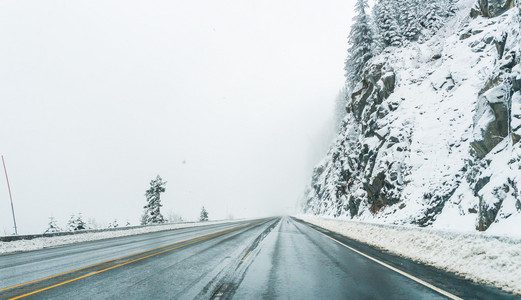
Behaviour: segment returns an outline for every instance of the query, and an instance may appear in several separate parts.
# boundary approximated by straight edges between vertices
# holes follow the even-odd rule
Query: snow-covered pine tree
[[[371,23],[373,31],[374,51],[373,50],[374,55],[377,55],[381,53],[385,47],[384,43],[383,45],[382,31],[379,26],[380,24],[379,22],[381,13],[380,10],[380,5],[377,1],[373,7],[372,14],[373,14]]]
[[[368,5],[367,0],[357,0],[355,7],[357,14],[353,19],[354,22],[351,28],[348,41],[350,46],[348,50],[348,56],[345,62],[346,80],[351,87],[355,82],[360,80],[363,67],[367,61],[373,57],[373,47],[374,41],[369,16],[366,12]]]
[[[84,230],[88,229],[88,228],[87,224],[83,221],[82,215],[83,214],[79,213],[77,218],[76,219],[76,228],[73,230]]]
[[[208,213],[204,207],[205,206],[203,206],[200,213],[200,219],[198,220],[203,221],[208,221]]]
[[[49,216],[49,221],[48,226],[44,233],[53,233],[60,232],[61,230],[57,225],[56,220],[52,215],[50,218]]]
[[[346,105],[347,101],[346,98],[348,94],[347,92],[347,88],[343,87],[338,93],[335,100],[334,110],[335,128],[335,129],[339,129],[341,125],[343,119],[346,115]]]
[[[421,26],[418,19],[419,4],[418,0],[398,0],[398,9],[400,18],[400,26],[401,34],[404,39],[411,41],[416,41],[421,31]]]
[[[113,219],[115,220],[111,223],[110,222],[108,228],[115,228],[119,227],[119,225],[117,219]]]
[[[381,39],[380,42],[384,48],[390,46],[394,46],[399,47],[402,43],[402,38],[401,31],[399,23],[399,18],[397,10],[398,4],[397,0],[380,0],[373,9],[375,10],[374,14],[376,19],[375,20],[376,25],[375,27],[379,30],[378,35]]]
[[[72,214],[67,224],[67,227],[69,231],[73,231],[84,230],[88,229],[88,228],[87,224],[83,221],[82,215],[80,212],[76,218],[73,213],[73,216]]]
[[[423,13],[421,14],[423,21],[423,26],[433,32],[437,31],[443,24],[443,18],[445,15],[444,9],[442,7],[442,3],[440,3],[440,0],[425,0],[424,5]]]
[[[151,180],[150,184],[150,188],[145,192],[147,203],[144,207],[145,211],[142,217],[141,223],[142,225],[153,224],[159,224],[165,222],[164,218],[160,211],[160,209],[162,206],[160,198],[161,193],[165,192],[165,186],[166,184],[158,174],[155,180]]]
[[[74,215],[75,214],[72,214],[67,223],[67,230],[70,231],[74,231],[76,227],[76,219]]]
[[[456,12],[456,1],[458,0],[447,0],[446,7],[446,15],[449,16],[453,16]]]

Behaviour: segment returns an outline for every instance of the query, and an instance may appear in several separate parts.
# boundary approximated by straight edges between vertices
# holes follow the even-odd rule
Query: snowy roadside
[[[353,239],[432,266],[457,274],[475,282],[493,285],[506,291],[521,295],[521,280],[518,275],[521,269],[521,239],[493,236],[477,233],[465,233],[445,231],[427,228],[423,228],[375,224],[304,215],[298,215],[297,218]]]
[[[0,242],[0,255],[10,253],[36,250],[46,248],[53,247],[75,243],[107,239],[111,238],[128,236],[154,232],[193,227],[234,222],[239,220],[222,220],[220,221],[196,222],[159,225],[115,231],[89,232],[79,234],[60,236],[43,237],[26,240],[20,240],[8,242]]]

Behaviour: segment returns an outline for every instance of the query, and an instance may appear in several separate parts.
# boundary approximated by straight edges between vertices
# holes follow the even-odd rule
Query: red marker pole
[[[14,207],[12,199],[12,197],[9,182],[7,172],[3,155],[2,156],[2,160],[5,174],[8,188],[9,192],[10,199],[12,212],[14,225],[15,233],[15,235],[19,235],[17,233],[17,228],[15,216]]]

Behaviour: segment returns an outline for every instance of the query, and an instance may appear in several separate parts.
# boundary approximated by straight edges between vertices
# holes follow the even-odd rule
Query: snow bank
[[[494,236],[482,233],[462,233],[423,228],[365,223],[304,215],[298,216],[298,218],[324,228],[361,242],[389,251],[395,254],[457,274],[478,283],[490,284],[512,293],[521,294],[521,282],[519,271],[521,267],[521,239]]]
[[[80,234],[61,236],[45,237],[28,240],[22,240],[7,242],[0,242],[0,255],[9,253],[36,250],[75,243],[106,239],[162,231],[215,224],[235,222],[238,220],[224,220],[220,221],[214,221],[195,223],[183,223],[159,225],[125,230],[97,232],[89,232]]]

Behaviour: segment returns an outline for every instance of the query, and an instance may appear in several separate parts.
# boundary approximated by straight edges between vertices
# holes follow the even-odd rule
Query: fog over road
[[[510,295],[492,287],[478,285],[451,274],[395,256],[289,217],[278,217],[258,220],[252,220],[159,232],[77,244],[28,252],[0,256],[0,299],[23,297],[38,299],[242,299],[388,299],[504,298],[515,298]]]

